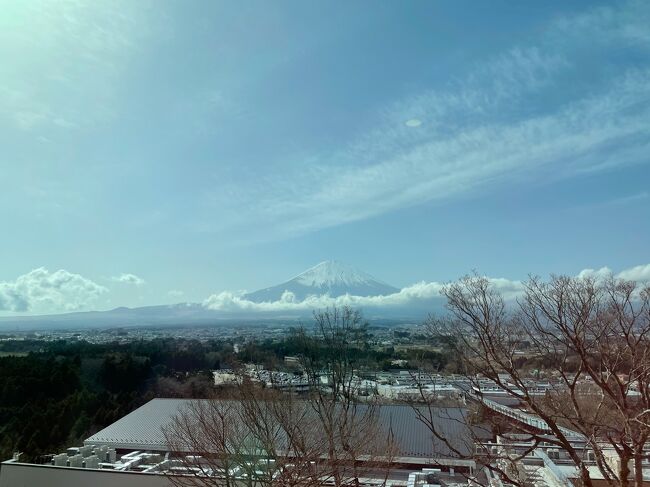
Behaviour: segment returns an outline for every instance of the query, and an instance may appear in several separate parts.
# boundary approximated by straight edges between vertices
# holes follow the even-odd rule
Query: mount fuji
[[[309,315],[311,308],[264,307],[264,304],[287,303],[299,303],[310,297],[328,296],[334,298],[347,295],[361,297],[386,296],[400,293],[400,289],[394,287],[348,265],[335,261],[325,261],[281,284],[256,291],[236,298],[233,302],[222,308],[215,308],[199,303],[187,303],[129,308],[119,308],[103,311],[89,311],[50,315],[0,317],[0,329],[54,329],[127,326],[213,325],[220,323],[234,327],[240,320],[256,321],[262,319],[275,319],[279,317],[291,319]],[[412,302],[407,306],[393,302],[375,307],[371,314],[376,318],[387,318],[424,317],[436,303],[430,301]],[[254,302],[261,306],[256,309]],[[287,294],[291,295],[287,301]]]
[[[254,302],[271,302],[280,300],[286,292],[292,293],[299,302],[310,296],[328,295],[332,297],[342,296],[347,294],[355,296],[382,296],[397,293],[399,289],[377,279],[369,274],[337,261],[331,260],[322,262],[287,281],[278,285],[263,289],[244,295],[244,299]]]

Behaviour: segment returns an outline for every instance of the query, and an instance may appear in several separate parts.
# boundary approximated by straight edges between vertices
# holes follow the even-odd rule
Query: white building
[[[236,384],[239,382],[238,376],[231,370],[226,369],[224,370],[216,370],[212,372],[213,376],[214,383],[216,386]]]

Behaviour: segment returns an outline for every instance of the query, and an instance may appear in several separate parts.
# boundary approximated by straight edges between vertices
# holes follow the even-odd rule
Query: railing
[[[566,474],[562,472],[560,468],[549,458],[545,451],[541,449],[535,449],[535,455],[540,458],[541,458],[548,472],[554,477],[553,479],[559,484],[565,486],[573,486],[573,483],[569,479]]]
[[[501,404],[489,399],[481,397],[475,394],[469,394],[470,397],[492,410],[496,412],[509,417],[534,428],[546,433],[553,434],[553,432],[545,421],[538,417],[528,413]],[[572,438],[578,438],[582,439],[583,435],[567,428],[559,426],[560,431],[566,436]]]

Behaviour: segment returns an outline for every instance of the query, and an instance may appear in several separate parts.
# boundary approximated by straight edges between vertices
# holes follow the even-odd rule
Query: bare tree
[[[472,274],[444,288],[449,315],[428,321],[429,332],[450,337],[470,384],[479,391],[481,378],[489,379],[512,398],[516,399],[541,420],[542,428],[511,421],[500,425],[509,431],[524,434],[530,441],[530,448],[515,454],[504,449],[497,460],[486,455],[483,462],[498,475],[519,485],[523,482],[506,463],[517,462],[544,442],[565,450],[578,469],[582,485],[591,486],[593,482],[585,449],[576,446],[576,436],[592,451],[599,471],[610,485],[629,486],[629,462],[633,463],[635,484],[640,486],[643,480],[642,463],[649,432],[650,396],[650,290],[626,281],[611,279],[600,281],[588,278],[552,277],[549,283],[533,277],[525,284],[522,298],[508,305],[486,278]],[[551,388],[541,396],[522,363],[522,349],[530,360],[542,367],[549,377]],[[487,404],[478,394],[479,403]]]
[[[314,421],[309,418],[309,410],[303,401],[296,401],[293,396],[262,388],[248,381],[244,381],[238,385],[234,399],[214,398],[191,401],[177,414],[165,433],[169,448],[175,453],[167,466],[171,482],[178,486],[239,486],[243,485],[268,486],[274,485],[293,486],[306,486],[319,485],[319,474],[317,467],[323,451]]]
[[[384,474],[384,484],[388,477],[392,459],[396,452],[396,445],[390,424],[383,424],[380,415],[381,406],[374,395],[366,396],[362,381],[358,374],[360,368],[363,364],[362,357],[368,346],[367,324],[359,311],[346,306],[340,308],[336,307],[314,312],[314,330],[310,333],[304,328],[298,330],[297,340],[302,344],[301,363],[307,375],[310,386],[308,403],[324,434],[327,460],[322,479],[334,482],[335,486],[353,485],[358,487],[360,478],[365,472],[380,466]]]
[[[245,427],[239,420],[239,412],[236,408],[236,403],[231,401],[213,400],[189,401],[186,407],[177,414],[172,423],[164,432],[169,447],[173,454],[173,458],[168,460],[164,466],[169,474],[170,481],[176,486],[223,486],[230,487],[236,485],[236,475],[238,467],[244,463],[247,456],[243,450],[245,440],[248,434]]]
[[[381,466],[387,480],[394,451],[393,435],[389,424],[382,424],[376,398],[360,401],[359,396],[359,382],[355,372],[359,362],[359,351],[365,347],[366,325],[359,313],[349,308],[335,308],[315,313],[314,333],[301,328],[295,337],[302,349],[300,360],[308,379],[309,391],[306,398],[300,398],[291,392],[276,390],[271,373],[268,388],[254,381],[256,373],[240,370],[233,400],[214,398],[192,402],[178,414],[166,432],[167,441],[175,459],[169,463],[170,480],[177,486],[222,486],[247,485],[310,486],[331,482],[336,486],[358,486],[363,475],[375,467]]]

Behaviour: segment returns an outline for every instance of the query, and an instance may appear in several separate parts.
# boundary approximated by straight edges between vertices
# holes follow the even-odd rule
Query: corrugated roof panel
[[[85,440],[85,444],[104,444],[121,449],[142,449],[163,451],[167,450],[167,443],[162,429],[171,424],[174,416],[178,414],[194,400],[178,399],[154,399]],[[416,413],[410,405],[381,405],[379,412],[379,420],[383,429],[387,432],[391,428],[398,446],[399,456],[425,458],[455,457],[444,442],[436,438],[422,421],[418,419]],[[469,453],[472,447],[470,431],[463,418],[466,410],[458,408],[440,408],[435,410],[433,417],[438,431],[456,448],[465,454]],[[426,407],[421,407],[421,411],[428,416]]]

